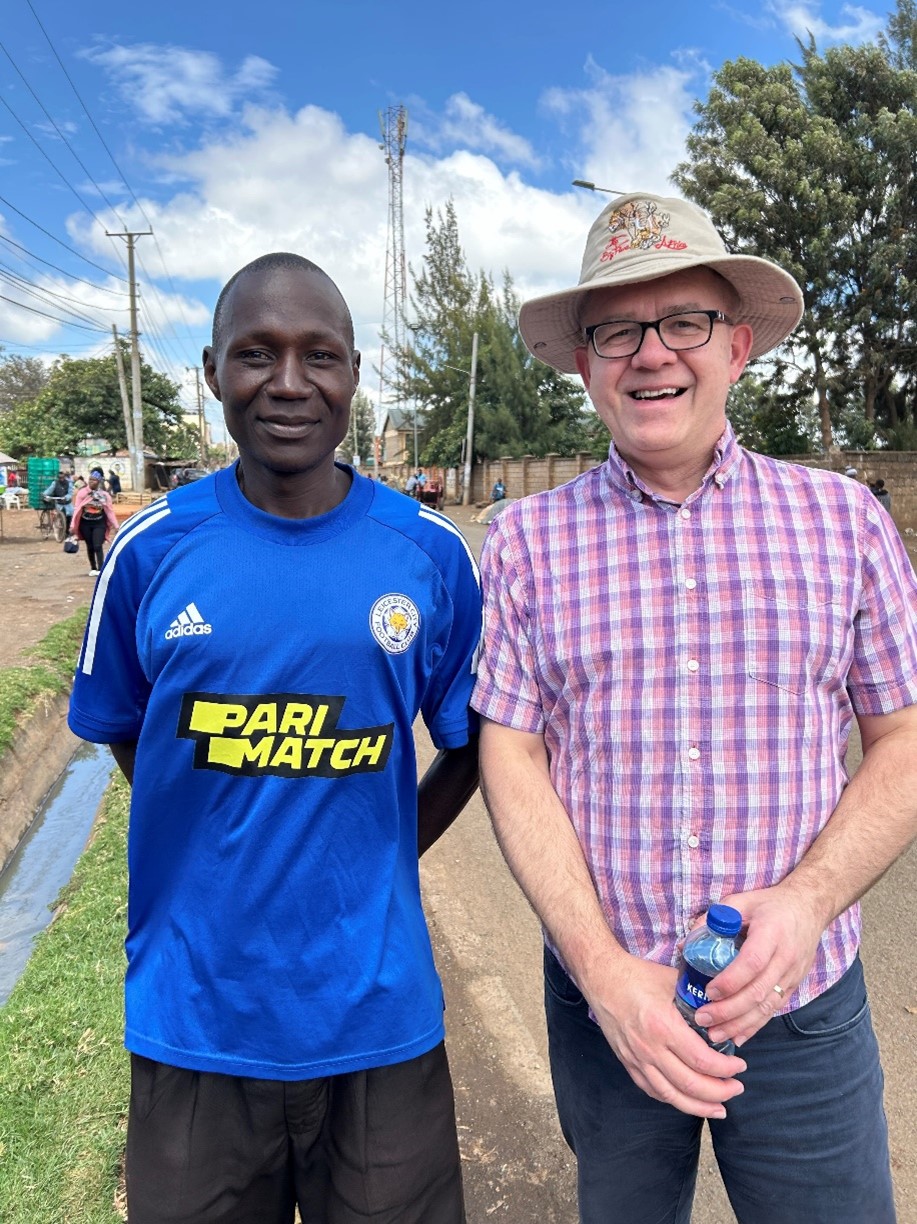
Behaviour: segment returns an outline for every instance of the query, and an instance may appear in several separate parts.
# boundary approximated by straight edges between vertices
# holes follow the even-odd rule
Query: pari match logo
[[[272,775],[290,778],[314,776],[332,778],[383,771],[393,742],[393,724],[357,729],[341,729],[337,725],[345,703],[345,697],[309,694],[234,694],[188,693],[183,696],[177,736],[195,741],[194,768],[249,776]]]

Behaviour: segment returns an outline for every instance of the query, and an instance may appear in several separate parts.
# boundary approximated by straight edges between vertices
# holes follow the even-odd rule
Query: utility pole
[[[133,461],[134,450],[133,427],[130,403],[123,361],[123,357],[116,325],[112,323],[112,329],[114,344],[115,360],[119,384],[126,435],[126,444]]]
[[[142,496],[145,482],[144,455],[139,338],[137,323],[137,301],[134,252],[135,240],[141,236],[152,236],[152,231],[125,232],[106,232],[106,236],[125,238],[127,244],[130,297],[131,357],[132,387],[133,445],[132,461],[134,490]]]
[[[471,502],[472,465],[473,455],[474,419],[475,405],[476,377],[478,346],[478,333],[474,332],[473,336],[470,378],[464,472],[463,505],[468,506]]]
[[[203,394],[200,375],[202,367],[185,367],[187,372],[193,370],[195,374],[198,420],[199,444],[199,457],[202,467],[206,462],[207,457],[206,434]]]

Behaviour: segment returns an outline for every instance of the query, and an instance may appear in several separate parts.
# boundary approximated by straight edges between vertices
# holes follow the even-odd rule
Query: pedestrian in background
[[[609,202],[589,233],[578,286],[523,305],[519,329],[532,354],[565,373],[578,373],[612,437],[608,460],[565,486],[512,503],[491,528],[484,547],[485,640],[473,705],[480,711],[482,783],[503,853],[546,929],[545,992],[552,1073],[563,1132],[577,1156],[581,1222],[690,1220],[702,1121],[708,1118],[719,1167],[736,1216],[747,1224],[893,1224],[894,1211],[880,1065],[859,957],[860,898],[908,846],[917,830],[917,579],[893,526],[866,488],[835,474],[778,461],[741,448],[726,417],[726,397],[748,362],[780,344],[802,317],[802,296],[792,277],[768,260],[730,254],[707,217],[685,201],[638,193]],[[736,907],[744,918],[745,940],[735,960],[714,978],[697,1019],[713,1042],[736,1041],[739,1057],[716,1051],[685,1023],[673,1003],[680,946],[713,901]],[[850,780],[844,758],[854,717],[863,736],[863,764]]]
[[[881,506],[888,512],[891,513],[892,499],[891,495],[886,487],[883,479],[879,478],[870,486],[871,490]]]
[[[74,499],[70,533],[72,538],[81,537],[85,542],[89,565],[89,576],[97,576],[101,570],[104,558],[104,543],[118,530],[119,524],[113,510],[110,495],[103,490],[100,471],[93,471],[90,475],[86,486],[77,490]]]

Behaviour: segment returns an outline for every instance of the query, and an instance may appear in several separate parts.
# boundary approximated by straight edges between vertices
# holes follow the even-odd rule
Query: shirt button
[[[699,759],[701,754],[699,749],[695,747],[691,747],[688,752],[688,756],[691,760],[695,760]]]
[[[693,672],[697,672],[700,666],[699,662],[695,659],[689,659],[687,663],[687,667],[689,671]]]
[[[696,835],[693,834],[687,837],[687,845],[693,849],[698,847],[700,843],[700,838]]]
[[[686,589],[693,590],[697,587],[697,582],[692,578],[688,578],[685,582]]]
[[[680,511],[680,516],[684,519],[691,519],[691,510],[687,508],[683,507]]]

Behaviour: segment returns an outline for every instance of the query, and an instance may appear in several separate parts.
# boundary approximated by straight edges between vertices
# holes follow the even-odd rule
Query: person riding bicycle
[[[49,507],[57,504],[65,515],[69,535],[71,521],[74,509],[73,502],[73,481],[69,472],[61,470],[53,483],[44,490],[42,495],[43,503]]]

